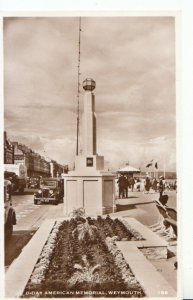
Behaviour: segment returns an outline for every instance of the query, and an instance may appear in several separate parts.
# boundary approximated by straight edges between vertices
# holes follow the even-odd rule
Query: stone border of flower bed
[[[130,268],[135,276],[136,279],[144,290],[147,297],[176,297],[177,295],[176,291],[175,291],[160,273],[156,271],[155,267],[147,260],[143,254],[136,245],[127,243],[123,241],[119,241],[121,242],[116,242],[118,249],[120,249],[124,257],[126,262],[129,264]]]
[[[29,279],[31,275],[35,265],[45,244],[52,229],[56,220],[46,220],[37,231],[29,242],[23,249],[21,253],[18,258],[14,260],[14,261],[8,269],[5,275],[5,294],[6,298],[17,298],[21,296]]]
[[[169,293],[166,297],[172,297],[176,296],[176,293],[167,282],[156,270],[152,265],[138,249],[139,248],[149,248],[153,247],[154,249],[158,247],[164,250],[162,258],[166,258],[167,248],[168,244],[146,227],[133,218],[118,218],[128,225],[137,240],[135,241],[116,241],[118,247],[122,252],[124,257],[131,268],[137,280],[139,281],[148,297],[162,297],[158,292],[163,290]],[[45,221],[27,245],[23,250],[19,257],[15,260],[6,273],[5,277],[6,297],[12,298],[19,297],[23,294],[26,285],[30,277],[45,244],[46,243],[56,221],[61,221],[67,218],[61,218],[56,220],[49,220]],[[142,236],[146,240],[140,240]],[[157,284],[159,280],[160,284]]]

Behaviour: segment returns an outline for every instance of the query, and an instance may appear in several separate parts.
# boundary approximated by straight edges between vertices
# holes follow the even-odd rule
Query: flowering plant
[[[50,259],[52,252],[55,247],[55,243],[57,236],[58,231],[60,226],[62,222],[56,222],[50,234],[46,244],[43,249],[41,253],[38,261],[34,269],[30,279],[30,282],[36,284],[40,284],[45,277],[45,274],[47,269],[49,265]]]

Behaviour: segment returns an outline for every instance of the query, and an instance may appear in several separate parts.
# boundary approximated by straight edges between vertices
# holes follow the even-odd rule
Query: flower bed
[[[108,215],[105,219],[99,216],[97,219],[85,218],[74,218],[60,222],[56,222],[54,226],[47,242],[43,249],[24,292],[23,297],[53,297],[57,298],[72,297],[86,297],[90,296],[97,297],[145,297],[144,293],[125,260],[121,252],[117,247],[115,241],[121,241],[138,240],[141,238],[139,234],[131,233],[126,223],[118,219],[113,220]]]

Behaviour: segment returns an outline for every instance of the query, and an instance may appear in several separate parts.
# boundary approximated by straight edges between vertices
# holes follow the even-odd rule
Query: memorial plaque
[[[92,167],[93,165],[93,158],[91,157],[87,157],[86,160],[86,166],[88,167]]]

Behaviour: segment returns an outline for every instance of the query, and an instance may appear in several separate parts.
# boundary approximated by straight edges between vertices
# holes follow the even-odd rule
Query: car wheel
[[[38,200],[34,199],[34,204],[37,205],[37,201]]]

